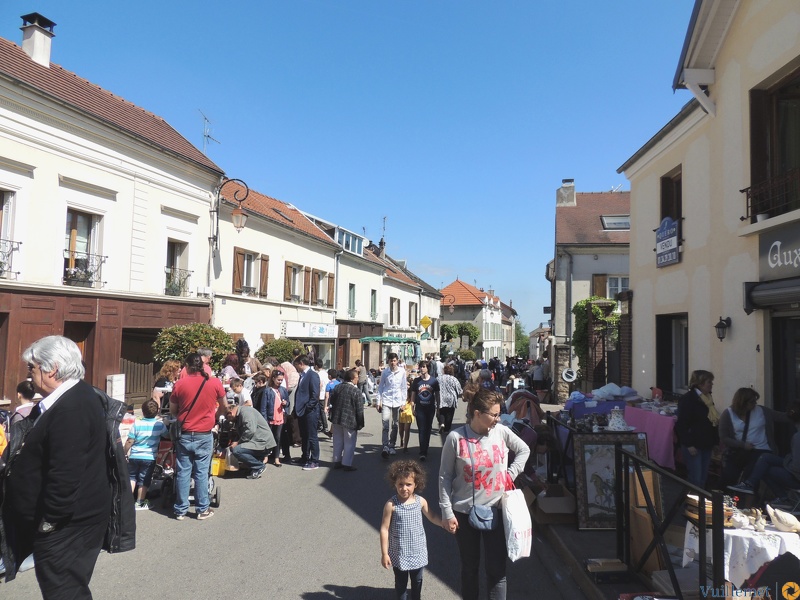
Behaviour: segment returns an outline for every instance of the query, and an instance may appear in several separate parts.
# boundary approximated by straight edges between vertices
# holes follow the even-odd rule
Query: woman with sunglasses
[[[278,452],[283,451],[284,460],[290,460],[290,446],[288,436],[282,436],[285,420],[285,414],[288,410],[289,399],[286,388],[282,386],[284,378],[284,371],[274,368],[270,374],[267,387],[264,391],[263,401],[268,422],[273,435],[277,443],[268,458],[277,468],[282,466]]]
[[[439,492],[443,528],[456,536],[461,560],[461,597],[466,600],[478,600],[479,594],[480,547],[483,542],[485,554],[484,559],[489,599],[506,600],[506,570],[507,550],[499,504],[504,491],[513,487],[513,481],[523,470],[530,453],[529,447],[509,428],[498,424],[501,413],[502,394],[480,386],[474,393],[465,391],[464,396],[468,403],[467,425],[453,429],[448,435],[442,449],[439,479]],[[478,530],[469,525],[468,514],[474,504],[494,507],[494,528],[490,530]],[[509,450],[515,454],[513,464],[508,464]]]

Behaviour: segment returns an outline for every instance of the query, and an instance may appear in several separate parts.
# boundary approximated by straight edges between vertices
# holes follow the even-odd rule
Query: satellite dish
[[[576,370],[571,368],[566,368],[562,371],[561,376],[564,381],[568,383],[572,383],[576,380],[578,375]]]

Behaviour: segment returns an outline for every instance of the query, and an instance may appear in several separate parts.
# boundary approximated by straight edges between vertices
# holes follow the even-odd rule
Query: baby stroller
[[[175,446],[173,440],[162,440],[159,447],[151,490],[155,488],[160,490],[162,508],[167,509],[174,505],[176,494],[176,476],[175,469],[176,465]],[[221,489],[217,484],[216,479],[211,473],[211,460],[209,464],[208,491],[210,502],[210,506],[216,508],[220,506],[221,500]],[[196,502],[194,491],[194,480],[191,480],[189,498],[190,503]],[[214,438],[213,448],[217,449],[218,435],[215,430],[213,434]]]

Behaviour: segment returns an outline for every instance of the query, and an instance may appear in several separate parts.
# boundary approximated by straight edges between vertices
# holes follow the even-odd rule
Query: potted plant
[[[66,284],[79,287],[90,287],[94,284],[93,277],[93,273],[85,267],[80,266],[76,266],[71,268],[67,268],[65,271],[65,277],[64,279]]]
[[[182,286],[177,278],[168,279],[166,284],[165,291],[165,295],[176,296],[182,296],[183,292]]]

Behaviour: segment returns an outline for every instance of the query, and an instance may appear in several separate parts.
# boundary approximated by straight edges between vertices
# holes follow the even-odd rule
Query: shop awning
[[[411,344],[416,345],[420,344],[419,340],[411,338],[395,336],[372,336],[358,339],[360,343],[364,343],[375,342],[385,344]]]
[[[789,279],[766,282],[744,282],[744,311],[749,314],[756,309],[764,309],[800,303],[800,278]]]

